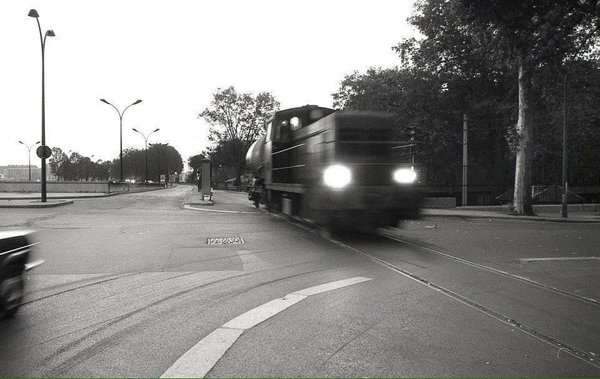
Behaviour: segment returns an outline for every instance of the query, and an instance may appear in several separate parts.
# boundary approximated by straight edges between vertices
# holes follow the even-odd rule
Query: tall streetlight
[[[149,136],[156,132],[160,130],[160,128],[157,128],[148,134],[146,135],[134,128],[132,128],[132,130],[140,134],[141,134],[145,141],[145,177],[144,182],[146,183],[148,180],[148,140]]]
[[[122,112],[118,110],[119,109],[105,99],[100,99],[100,101],[107,104],[111,106],[118,112],[120,120],[120,181],[122,182],[124,181],[123,176],[123,159],[122,138],[122,124],[123,116],[126,110],[130,107],[134,105],[138,104],[142,102],[142,100],[137,100],[125,108]]]
[[[567,166],[568,162],[567,149],[567,136],[566,113],[566,102],[568,70],[566,74],[565,72],[563,91],[563,124],[562,159],[562,194],[561,215],[564,219],[568,217],[568,197]]]
[[[19,141],[17,142],[25,146],[28,150],[28,165],[29,177],[29,181],[31,181],[31,158],[30,153],[32,148],[41,142],[39,141],[38,140],[35,144],[29,145],[28,145],[21,141]]]
[[[35,9],[31,9],[27,15],[36,19],[38,27],[41,45],[42,67],[42,88],[41,133],[41,147],[43,147],[42,154],[37,153],[41,156],[41,202],[46,202],[47,198],[46,173],[46,151],[51,150],[46,147],[45,140],[45,63],[45,49],[46,37],[55,37],[55,34],[53,30],[47,30],[43,36],[39,19],[39,14]]]

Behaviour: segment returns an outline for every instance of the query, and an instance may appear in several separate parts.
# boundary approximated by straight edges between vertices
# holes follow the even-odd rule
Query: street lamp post
[[[144,182],[147,183],[148,179],[148,140],[149,136],[156,132],[160,130],[160,128],[157,128],[148,134],[146,135],[134,128],[132,128],[132,130],[140,134],[141,134],[145,141],[145,173]]]
[[[39,14],[35,9],[31,9],[27,15],[36,19],[38,27],[41,46],[42,68],[42,97],[41,120],[41,145],[46,147],[45,140],[45,56],[45,49],[46,37],[54,37],[55,35],[54,30],[47,30],[43,36],[39,19]],[[41,158],[41,201],[46,203],[47,197],[46,174],[46,159],[43,155]]]
[[[561,215],[564,219],[568,217],[568,197],[567,166],[568,162],[567,149],[567,137],[566,114],[566,105],[567,83],[568,73],[569,72],[565,73],[563,91],[563,131],[562,150],[562,194]]]
[[[142,102],[142,100],[137,100],[125,108],[122,112],[118,110],[119,109],[105,99],[100,99],[100,101],[107,104],[111,106],[118,112],[120,120],[120,181],[122,182],[124,181],[123,176],[123,162],[122,133],[122,124],[123,116],[126,110],[130,107],[134,105],[138,104]]]
[[[21,141],[19,141],[17,142],[25,146],[28,150],[28,165],[29,177],[29,181],[31,181],[31,155],[30,157],[31,148],[32,148],[41,142],[39,141],[38,140],[35,144],[29,145],[28,145]]]

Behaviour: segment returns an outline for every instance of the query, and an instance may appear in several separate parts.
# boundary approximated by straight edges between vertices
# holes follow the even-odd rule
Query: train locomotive
[[[371,227],[395,226],[399,219],[418,218],[420,196],[417,187],[418,177],[414,162],[402,158],[406,145],[398,141],[398,130],[391,115],[372,112],[355,112],[339,111],[313,105],[277,111],[267,126],[266,133],[251,145],[246,156],[246,166],[254,175],[253,184],[249,189],[249,198],[257,205],[262,202],[269,209],[302,219],[311,223],[337,229],[363,229]]]

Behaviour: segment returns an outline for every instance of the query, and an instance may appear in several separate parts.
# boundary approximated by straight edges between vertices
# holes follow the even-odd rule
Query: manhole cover
[[[243,244],[244,240],[240,237],[217,237],[215,238],[208,238],[207,240],[207,244],[212,245],[234,244]]]

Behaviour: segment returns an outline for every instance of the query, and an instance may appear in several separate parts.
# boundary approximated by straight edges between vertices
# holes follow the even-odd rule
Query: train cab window
[[[302,127],[302,123],[300,118],[296,117],[292,117],[290,120],[291,130],[294,131],[299,129]]]
[[[289,137],[290,129],[290,124],[288,120],[283,120],[277,126],[275,132],[275,139],[279,141],[284,140],[285,140]]]

